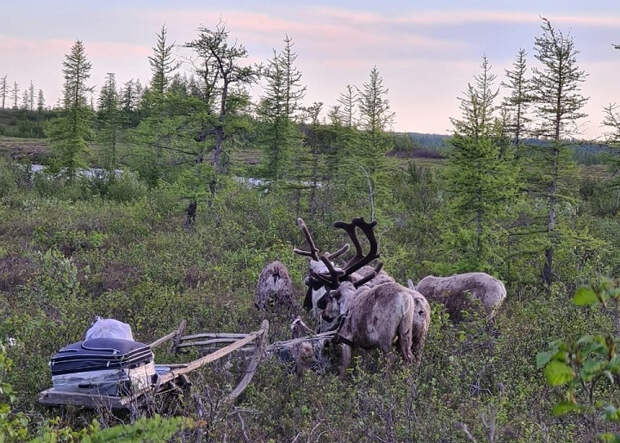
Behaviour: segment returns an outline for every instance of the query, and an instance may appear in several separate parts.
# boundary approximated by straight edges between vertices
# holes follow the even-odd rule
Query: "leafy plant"
[[[561,399],[553,408],[553,415],[561,415],[573,412],[588,414],[599,413],[604,420],[615,423],[620,423],[620,409],[618,405],[608,404],[595,396],[602,393],[599,384],[607,382],[613,398],[618,399],[617,393],[620,387],[620,355],[616,352],[620,345],[620,337],[617,330],[615,336],[610,333],[606,334],[584,335],[575,340],[561,339],[551,342],[547,351],[539,352],[536,357],[537,369],[542,369],[548,385],[559,389]],[[578,306],[594,306],[599,305],[613,314],[617,326],[620,303],[620,290],[612,280],[602,280],[589,287],[582,287],[577,290],[573,298],[573,303]],[[607,433],[600,436],[605,441],[620,441],[620,433]]]

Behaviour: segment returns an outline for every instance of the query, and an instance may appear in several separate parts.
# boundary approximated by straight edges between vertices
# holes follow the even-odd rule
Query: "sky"
[[[82,40],[93,66],[90,84],[99,90],[107,72],[114,72],[120,84],[134,77],[145,83],[150,79],[148,58],[160,27],[166,24],[170,39],[179,45],[176,54],[185,69],[190,70],[188,50],[180,46],[196,37],[198,26],[213,27],[221,20],[233,37],[247,47],[251,62],[264,62],[282,47],[285,34],[293,38],[306,90],[305,104],[320,101],[329,109],[348,84],[361,86],[375,64],[383,77],[391,108],[396,113],[393,130],[435,133],[451,132],[450,117],[458,116],[458,97],[478,72],[482,56],[487,56],[500,83],[520,47],[527,51],[530,66],[535,65],[533,45],[535,37],[540,34],[541,16],[549,18],[555,27],[572,36],[579,51],[578,63],[589,75],[581,90],[589,99],[584,111],[589,115],[578,124],[581,138],[598,139],[602,134],[602,107],[611,102],[620,102],[620,51],[613,49],[612,43],[620,43],[620,0],[565,0],[473,1],[421,0],[293,1],[213,1],[111,0],[103,1],[4,0],[0,31],[0,74],[26,88],[32,81],[36,89],[42,89],[50,105],[55,103],[62,90],[62,61],[76,39]],[[262,90],[253,88],[257,98]]]

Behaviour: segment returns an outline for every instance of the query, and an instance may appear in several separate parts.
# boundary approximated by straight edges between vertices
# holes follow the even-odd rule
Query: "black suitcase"
[[[142,343],[122,339],[98,338],[71,344],[63,348],[51,358],[50,365],[53,376],[72,373],[113,369],[131,369],[153,362],[153,354],[149,346]]]

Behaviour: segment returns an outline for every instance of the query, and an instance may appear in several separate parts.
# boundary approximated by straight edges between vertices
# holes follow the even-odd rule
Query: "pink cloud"
[[[59,39],[19,39],[0,35],[0,50],[10,53],[23,55],[25,53],[29,53],[33,55],[57,55],[61,56],[69,52],[75,41]],[[147,57],[151,52],[151,48],[144,46],[120,42],[90,41],[85,42],[87,56],[98,57]]]

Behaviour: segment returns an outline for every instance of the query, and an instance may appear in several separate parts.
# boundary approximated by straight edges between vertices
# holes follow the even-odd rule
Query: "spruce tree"
[[[536,114],[539,120],[537,135],[550,141],[546,178],[546,190],[548,211],[546,228],[548,233],[548,241],[545,251],[545,261],[543,269],[543,281],[549,288],[553,280],[553,255],[558,239],[555,232],[557,222],[556,205],[561,196],[559,186],[563,169],[561,152],[568,146],[563,140],[574,134],[576,121],[586,116],[581,110],[588,100],[580,92],[580,84],[585,81],[586,73],[578,68],[576,57],[578,53],[575,47],[572,37],[553,28],[549,20],[543,17],[542,34],[535,39],[535,58],[540,62],[540,67],[535,68],[532,83]]]
[[[52,148],[59,166],[64,169],[67,176],[70,180],[74,178],[77,167],[83,164],[83,154],[88,150],[87,140],[91,135],[91,111],[88,104],[87,95],[93,89],[86,84],[90,76],[91,64],[87,59],[83,43],[77,40],[63,63],[63,71],[65,80],[64,87],[64,109],[61,117],[54,120],[50,125],[49,135],[52,143]]]
[[[532,102],[530,81],[527,77],[527,70],[526,51],[522,48],[518,53],[514,62],[512,70],[508,69],[505,71],[506,75],[506,81],[502,82],[502,86],[508,89],[509,95],[505,98],[503,107],[509,112],[506,128],[510,135],[517,149],[518,156],[518,147],[527,129],[527,124],[532,120],[527,115],[528,106]]]
[[[153,55],[149,57],[149,62],[151,66],[152,75],[151,86],[151,91],[156,94],[160,95],[164,93],[168,85],[170,74],[176,70],[178,65],[174,59],[173,54],[174,43],[168,45],[167,36],[167,30],[165,25],[162,25],[160,32],[156,34],[157,40],[156,44],[153,48]]]

